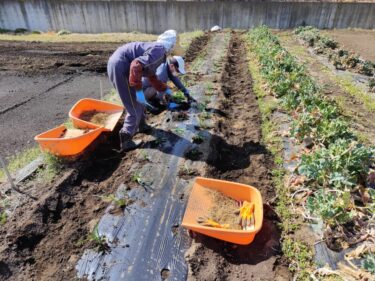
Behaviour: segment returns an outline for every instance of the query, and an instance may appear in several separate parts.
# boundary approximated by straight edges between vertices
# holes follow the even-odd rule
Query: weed
[[[14,30],[15,35],[16,34],[19,34],[26,33],[28,30],[24,28],[18,28]]]
[[[305,244],[288,237],[284,239],[282,246],[282,250],[284,254],[291,262],[289,265],[289,269],[293,272],[297,272],[297,276],[296,280],[309,280],[310,274],[308,269],[313,266],[312,259],[312,253],[309,247]]]
[[[20,169],[24,167],[31,162],[40,156],[41,154],[39,147],[34,147],[30,149],[28,149],[17,155],[10,158],[8,162],[8,168],[11,173],[15,172]],[[3,169],[0,169],[0,179],[3,179],[5,176]]]
[[[3,210],[0,214],[0,225],[2,225],[6,224],[7,220],[7,213],[4,211]]]
[[[56,34],[59,36],[68,35],[72,33],[68,30],[64,29],[63,29],[61,30]]]
[[[62,160],[52,154],[48,153],[44,153],[43,155],[44,159],[45,167],[43,171],[41,172],[44,179],[48,181],[51,181],[55,175],[57,175],[62,168],[63,168],[63,164]]]

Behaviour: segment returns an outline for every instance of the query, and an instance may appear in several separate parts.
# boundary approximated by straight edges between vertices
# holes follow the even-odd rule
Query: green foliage
[[[128,205],[132,202],[131,201],[130,199],[126,197],[122,198],[117,198],[114,194],[110,194],[106,196],[102,196],[102,200],[105,202],[113,203],[116,206],[122,209],[123,209]]]
[[[4,225],[7,221],[7,213],[4,211],[3,210],[0,214],[0,225]]]
[[[203,142],[205,138],[201,133],[197,133],[199,134],[194,135],[192,138],[193,143],[199,144]]]
[[[344,224],[352,220],[356,212],[352,208],[353,204],[350,197],[350,192],[346,191],[344,192],[328,191],[320,189],[312,195],[308,197],[306,205],[307,208],[310,213],[321,218],[325,222],[329,225],[338,225]]]
[[[312,260],[313,254],[308,246],[302,243],[291,238],[285,238],[282,245],[282,250],[285,255],[288,259],[292,261],[289,266],[289,269],[293,272],[299,271],[298,278],[295,280],[309,280],[310,274],[308,270],[312,265]]]
[[[185,97],[183,93],[184,92],[178,91],[174,93],[172,97],[173,102],[177,103],[181,103],[185,101]]]
[[[304,175],[309,179],[313,180],[320,186],[327,187],[332,186],[341,189],[354,188],[360,178],[364,178],[368,172],[375,150],[372,148],[368,148],[354,141],[344,140],[341,139],[329,145],[328,148],[321,148],[310,154],[302,155],[301,162],[298,168],[298,172],[302,175]]]
[[[365,256],[363,261],[362,262],[362,267],[369,272],[374,275],[375,275],[375,253],[370,253]]]
[[[14,30],[14,33],[18,34],[25,33],[28,31],[27,29],[23,28],[18,28]]]
[[[106,241],[106,237],[104,235],[102,236],[99,234],[98,225],[96,225],[92,232],[89,235],[88,240],[94,242],[95,245],[98,252],[106,252],[109,248],[109,247]]]
[[[63,29],[61,30],[56,34],[59,36],[61,36],[71,34],[71,32],[69,30]]]
[[[34,30],[30,33],[33,34],[40,34],[43,32],[36,30]]]

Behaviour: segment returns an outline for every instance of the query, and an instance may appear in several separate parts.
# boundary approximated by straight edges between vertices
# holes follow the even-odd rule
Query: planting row
[[[326,55],[331,62],[332,62],[336,69],[341,70],[351,70],[367,76],[374,76],[375,72],[375,62],[368,60],[361,59],[359,55],[353,52],[344,49],[339,46],[338,42],[331,38],[320,33],[319,29],[309,26],[305,27],[299,27],[294,30],[294,33],[301,39],[310,47],[314,47],[313,48],[314,53]],[[369,79],[369,87],[371,92],[375,92],[375,78]]]
[[[342,117],[337,106],[322,95],[318,85],[307,73],[305,67],[300,65],[280,44],[279,40],[265,27],[260,27],[250,31],[249,36],[252,50],[256,55],[261,66],[261,74],[266,81],[270,90],[278,99],[280,108],[290,115],[292,120],[290,134],[295,140],[297,144],[302,144],[304,148],[300,156],[296,156],[299,160],[294,184],[300,189],[307,189],[308,196],[303,207],[307,218],[314,220],[323,220],[325,237],[329,235],[335,237],[335,243],[331,244],[331,248],[338,249],[356,244],[369,230],[370,226],[373,221],[375,194],[374,189],[368,188],[374,175],[369,171],[373,164],[374,148],[366,147],[359,142],[354,133],[349,128],[348,120]],[[367,259],[373,258],[370,254]]]

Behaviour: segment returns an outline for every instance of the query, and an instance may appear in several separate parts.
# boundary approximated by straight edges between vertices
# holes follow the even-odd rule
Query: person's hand
[[[143,90],[137,90],[136,93],[136,98],[137,102],[145,106],[147,106],[151,108],[155,108],[147,102],[144,94]]]
[[[169,88],[168,87],[165,91],[165,94],[171,96],[173,95],[173,91]]]
[[[184,95],[187,99],[188,103],[194,102],[198,102],[190,95],[190,93],[187,89],[184,93]]]

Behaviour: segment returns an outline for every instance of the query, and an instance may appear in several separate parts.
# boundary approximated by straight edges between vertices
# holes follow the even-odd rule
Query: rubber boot
[[[133,141],[132,138],[129,134],[122,132],[119,133],[120,139],[120,152],[125,152],[130,151],[139,147],[142,143],[142,141],[141,140],[137,140]]]
[[[151,131],[152,127],[147,124],[144,118],[140,121],[140,122],[138,130],[139,133],[146,133]]]

